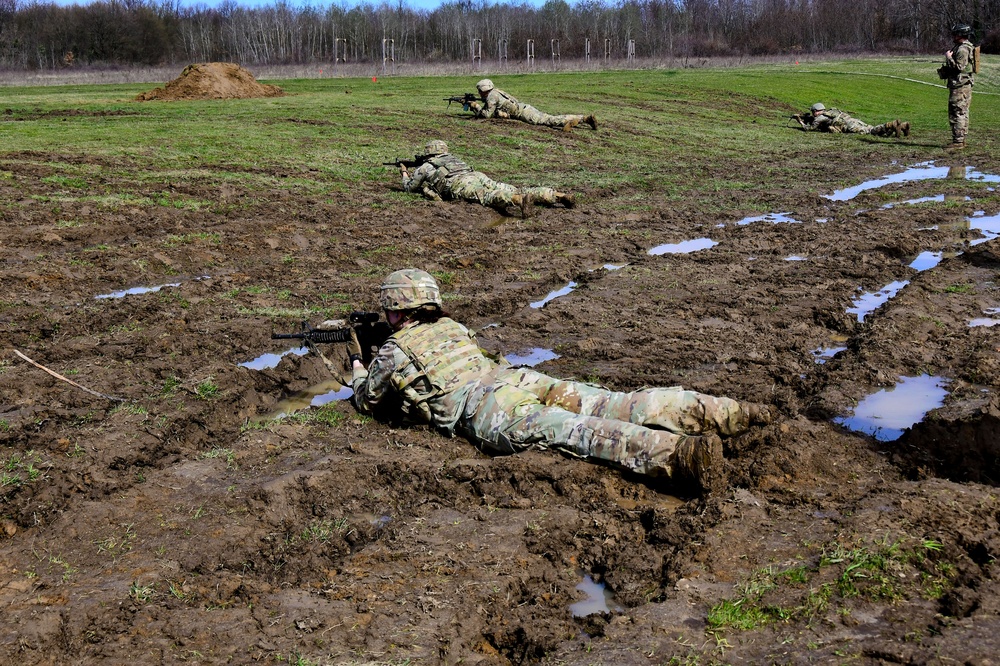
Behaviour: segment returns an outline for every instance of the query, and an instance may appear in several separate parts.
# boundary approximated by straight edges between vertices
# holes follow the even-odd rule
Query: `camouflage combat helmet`
[[[488,92],[494,89],[494,83],[489,79],[484,79],[479,81],[476,85],[477,90],[482,93],[484,92]]]
[[[955,36],[960,36],[968,39],[972,37],[973,31],[972,27],[966,24],[955,24],[951,29],[951,33]]]
[[[819,111],[821,111],[826,109],[825,105],[823,103],[817,102],[810,107],[810,110],[814,112]]]
[[[385,279],[380,288],[380,301],[384,310],[389,311],[409,310],[425,305],[442,305],[439,288],[434,278],[425,271],[411,268],[399,270],[392,273]]]
[[[443,140],[430,140],[424,147],[425,155],[440,155],[448,153],[448,146]]]

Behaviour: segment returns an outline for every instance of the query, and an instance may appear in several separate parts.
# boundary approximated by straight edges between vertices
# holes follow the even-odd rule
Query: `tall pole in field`
[[[478,70],[482,59],[482,39],[478,38],[474,38],[472,41],[472,66],[474,71]]]

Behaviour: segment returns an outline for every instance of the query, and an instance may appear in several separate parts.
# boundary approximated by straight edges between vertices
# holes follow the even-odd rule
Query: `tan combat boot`
[[[909,137],[910,133],[910,129],[911,125],[907,120],[906,122],[902,122],[899,126],[901,131],[904,137]]]
[[[691,436],[683,437],[674,451],[671,479],[682,487],[688,487],[702,495],[725,490],[726,479],[721,439],[715,433],[702,436]]]
[[[575,208],[575,199],[574,195],[564,193],[556,192],[556,202],[561,204],[567,208]]]
[[[743,403],[742,408],[747,412],[747,421],[749,426],[760,425],[767,425],[773,422],[774,418],[770,406],[761,404],[749,403]]]
[[[572,130],[576,126],[579,124],[580,120],[574,119],[565,123],[562,129],[564,132],[568,132]]]
[[[965,149],[965,141],[954,141],[944,147],[949,152],[954,152],[961,151]]]
[[[587,116],[583,121],[589,125],[590,125],[591,129],[596,131],[598,127],[597,121],[595,116],[592,114]]]
[[[522,219],[526,219],[530,217],[533,211],[533,199],[530,193],[513,194],[512,201],[520,210]]]

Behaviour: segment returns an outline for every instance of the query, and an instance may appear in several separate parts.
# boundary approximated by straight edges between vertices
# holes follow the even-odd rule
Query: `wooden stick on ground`
[[[15,354],[36,367],[59,379],[95,396],[109,400],[121,402],[128,401],[124,398],[107,395],[93,390],[83,386],[52,370],[34,361],[19,351],[14,349]]]

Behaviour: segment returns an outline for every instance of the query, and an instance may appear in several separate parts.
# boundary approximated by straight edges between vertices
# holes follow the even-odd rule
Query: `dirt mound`
[[[178,77],[161,88],[157,88],[136,96],[136,101],[167,100],[237,99],[281,96],[285,94],[279,87],[258,83],[250,72],[237,64],[214,62],[215,63],[194,64],[187,66]]]

